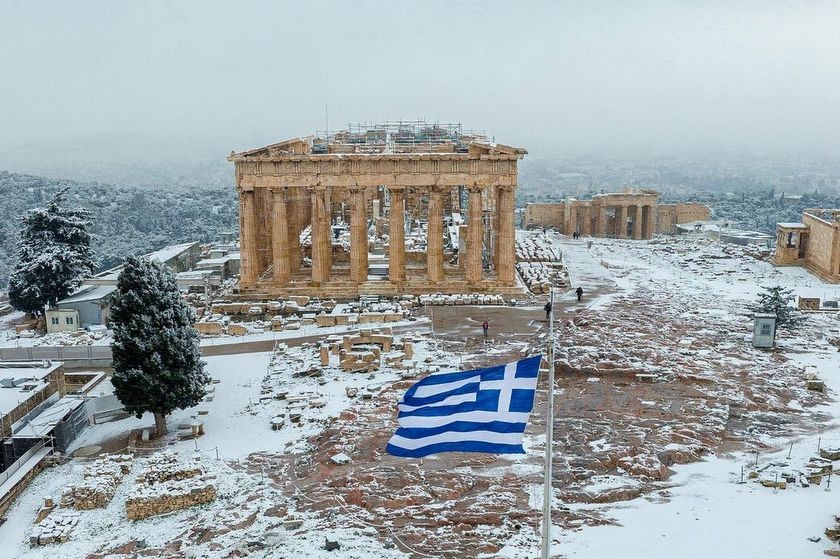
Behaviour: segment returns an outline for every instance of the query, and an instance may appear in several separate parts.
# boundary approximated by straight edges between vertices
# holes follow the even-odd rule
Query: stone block
[[[247,329],[244,325],[235,323],[230,323],[227,328],[228,334],[236,336],[243,336],[247,333]]]
[[[199,333],[207,335],[212,335],[221,334],[223,330],[221,322],[209,321],[206,322],[202,321],[195,323],[195,328]]]

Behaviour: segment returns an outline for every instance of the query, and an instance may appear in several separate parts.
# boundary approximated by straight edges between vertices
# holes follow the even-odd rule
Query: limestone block
[[[195,328],[199,333],[207,335],[214,335],[222,333],[222,325],[220,322],[210,321],[206,322],[203,321],[195,323]]]
[[[310,300],[309,296],[300,295],[296,296],[288,296],[288,300],[295,303],[298,307],[303,307],[309,304]]]
[[[247,329],[244,325],[235,323],[230,323],[227,328],[228,334],[236,336],[243,336],[247,333]]]

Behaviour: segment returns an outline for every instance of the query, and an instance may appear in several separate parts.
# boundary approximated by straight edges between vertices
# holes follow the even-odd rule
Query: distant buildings
[[[624,189],[622,193],[608,193],[595,195],[589,201],[570,198],[558,203],[527,204],[523,222],[525,227],[543,227],[556,229],[567,235],[574,233],[602,237],[649,239],[655,232],[673,234],[678,223],[708,220],[710,216],[710,208],[699,203],[658,204],[658,192],[651,190]]]
[[[168,246],[146,255],[150,259],[162,262],[174,272],[179,286],[185,290],[198,286],[202,291],[207,287],[216,287],[230,275],[238,272],[239,253],[237,244],[231,242],[213,246],[207,254],[210,258],[201,259],[203,253],[201,245],[196,241]],[[46,327],[48,333],[76,330],[92,326],[108,324],[111,302],[122,266],[99,273],[84,281],[82,286],[73,294],[57,302],[55,307],[46,311]]]
[[[771,260],[774,264],[782,266],[793,265],[802,266],[825,281],[833,283],[840,282],[840,209],[806,209],[803,213],[802,222],[786,223],[777,223],[776,251]]]

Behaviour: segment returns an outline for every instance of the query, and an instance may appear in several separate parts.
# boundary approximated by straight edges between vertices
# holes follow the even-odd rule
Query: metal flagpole
[[[542,550],[541,555],[542,559],[550,559],[551,531],[552,482],[553,421],[554,415],[554,349],[555,344],[554,335],[554,289],[552,285],[550,292],[548,367],[548,390],[546,420],[546,445],[544,471],[545,475],[544,486],[543,520],[542,533]]]

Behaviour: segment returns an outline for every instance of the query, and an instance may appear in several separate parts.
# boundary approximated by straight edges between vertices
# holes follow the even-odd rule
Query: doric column
[[[606,236],[607,221],[606,208],[602,205],[598,205],[596,208],[597,214],[596,218],[597,224],[597,235],[602,238]]]
[[[468,283],[472,284],[476,284],[480,282],[482,278],[483,265],[482,260],[482,242],[483,234],[482,211],[482,188],[474,185],[469,187],[467,231],[466,258],[466,278]]]
[[[285,188],[272,190],[272,250],[273,278],[275,282],[282,284],[288,283],[290,279],[289,246],[289,224],[287,208],[287,194]]]
[[[587,204],[583,208],[583,212],[582,225],[580,231],[580,235],[591,235],[591,205]]]
[[[618,206],[616,213],[616,236],[619,238],[627,238],[627,205],[623,205]]]
[[[351,280],[359,283],[367,281],[368,271],[368,242],[365,191],[364,187],[353,185],[350,189],[351,200],[350,247],[350,274]]]
[[[321,185],[311,188],[311,221],[312,257],[312,282],[319,284],[329,281],[331,269],[331,240],[330,213],[327,189]]]
[[[305,225],[304,206],[308,205],[302,197],[302,190],[298,187],[287,189],[286,202],[287,206],[288,236],[289,255],[288,260],[291,273],[295,273],[300,270],[302,259],[302,254],[300,242],[300,234]]]
[[[388,187],[390,194],[389,244],[389,280],[392,282],[401,282],[405,281],[405,236],[404,205],[404,187]]]
[[[256,234],[255,197],[253,190],[240,190],[240,220],[241,284],[250,285],[255,282],[259,274],[259,270]]]
[[[513,186],[506,185],[499,187],[499,198],[498,213],[499,224],[497,262],[497,274],[499,282],[503,285],[510,286],[515,284],[515,230],[514,221],[515,207]]]
[[[633,239],[637,240],[642,238],[643,209],[643,205],[636,205],[635,210],[633,224]]]
[[[499,236],[500,228],[500,210],[501,202],[500,197],[502,196],[500,186],[497,186],[492,189],[493,195],[493,206],[491,207],[492,231],[491,242],[494,268],[498,271],[499,263],[499,246],[500,240]]]
[[[644,238],[650,239],[654,236],[656,224],[657,213],[656,204],[652,205],[648,205],[647,218],[647,225],[646,229],[644,233]]]
[[[430,282],[436,283],[443,280],[443,267],[444,263],[443,250],[443,215],[442,188],[434,186],[429,189],[429,200],[427,222],[427,277]]]

